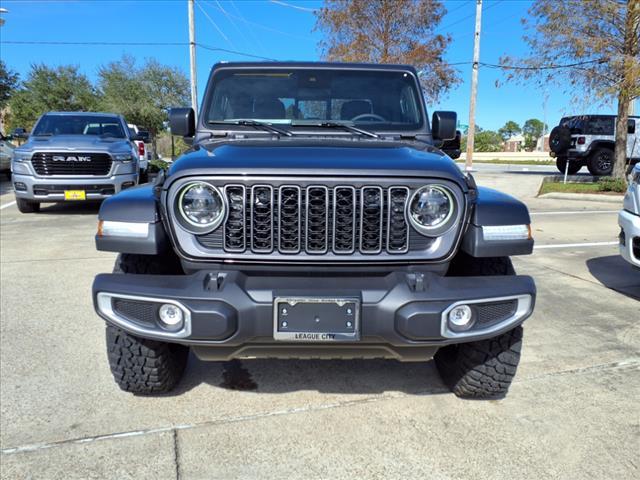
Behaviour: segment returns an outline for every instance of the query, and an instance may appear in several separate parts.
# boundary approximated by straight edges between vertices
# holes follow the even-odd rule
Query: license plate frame
[[[65,189],[64,194],[65,201],[82,201],[86,200],[86,191],[84,190],[66,190]]]
[[[361,311],[360,298],[318,297],[275,297],[273,303],[273,336],[275,341],[318,343],[356,342],[360,340],[360,321]],[[288,323],[283,327],[283,321]],[[348,328],[348,322],[352,324]]]

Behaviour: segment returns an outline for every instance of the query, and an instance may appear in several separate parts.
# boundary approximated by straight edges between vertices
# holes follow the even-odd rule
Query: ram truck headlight
[[[115,161],[123,162],[124,163],[128,163],[134,160],[133,154],[129,153],[123,153],[121,154],[115,154],[113,158],[114,158]]]
[[[181,191],[178,196],[177,203],[178,212],[181,218],[187,225],[187,227],[195,227],[198,233],[205,231],[212,231],[222,223],[226,213],[226,205],[223,197],[217,188],[207,183],[201,182],[195,182],[186,185]]]
[[[417,190],[413,195],[408,205],[408,217],[411,223],[416,230],[424,235],[443,234],[441,230],[451,226],[449,224],[454,215],[456,204],[453,195],[448,188],[438,185],[428,185]]]
[[[23,162],[28,161],[31,159],[32,153],[28,152],[19,152],[14,150],[12,158],[14,162]]]

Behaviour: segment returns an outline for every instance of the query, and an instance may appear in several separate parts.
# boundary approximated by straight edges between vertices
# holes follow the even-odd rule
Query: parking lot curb
[[[569,193],[557,192],[553,192],[537,196],[538,198],[547,199],[553,199],[576,200],[589,201],[605,203],[612,203],[622,205],[624,195],[615,195],[593,194]]]

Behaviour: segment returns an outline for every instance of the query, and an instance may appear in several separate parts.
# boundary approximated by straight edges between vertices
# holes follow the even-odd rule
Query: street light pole
[[[476,0],[476,17],[474,41],[473,66],[471,85],[471,92],[469,116],[469,123],[467,135],[467,151],[465,165],[465,170],[471,172],[472,168],[474,144],[475,126],[475,118],[478,76],[480,48],[481,18],[482,12],[482,0]]]
[[[188,9],[189,31],[190,64],[191,99],[192,107],[197,117],[197,84],[196,61],[196,44],[195,35],[194,12],[194,0],[188,0]]]

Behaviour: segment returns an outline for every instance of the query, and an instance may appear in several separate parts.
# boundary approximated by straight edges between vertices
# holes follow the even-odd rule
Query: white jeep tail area
[[[562,118],[559,125],[552,130],[550,136],[550,144],[551,156],[556,158],[556,164],[561,173],[567,171],[571,175],[576,174],[585,165],[593,176],[603,176],[612,174],[614,163],[615,131],[616,115],[583,115]],[[640,160],[640,117],[629,117],[626,155],[629,172]]]

